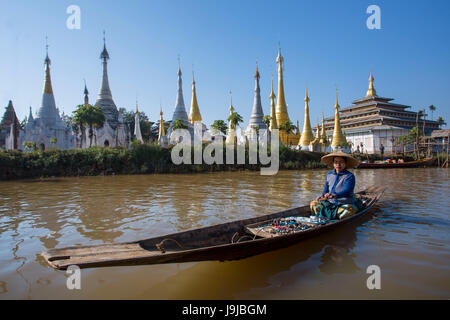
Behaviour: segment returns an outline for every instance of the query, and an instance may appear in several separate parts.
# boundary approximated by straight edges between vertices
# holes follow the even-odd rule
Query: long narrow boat
[[[309,217],[311,213],[308,206],[299,207],[272,214],[190,230],[133,242],[87,246],[78,246],[47,250],[41,253],[47,262],[55,269],[66,269],[73,264],[81,268],[172,263],[213,260],[237,260],[295,244],[302,240],[327,232],[356,219],[367,213],[384,192],[385,188],[381,187],[371,187],[356,194],[362,204],[361,209],[354,215],[338,220],[332,220],[325,223],[310,223],[308,229],[285,234],[264,236],[256,234],[253,227],[264,222],[287,217]]]
[[[358,167],[356,168],[369,168],[373,169],[378,168],[399,168],[418,167],[422,167],[431,164],[433,158],[427,158],[419,160],[407,162],[399,163],[360,163]]]

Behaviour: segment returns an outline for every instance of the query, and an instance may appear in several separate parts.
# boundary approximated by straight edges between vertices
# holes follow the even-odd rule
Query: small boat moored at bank
[[[433,158],[427,158],[415,161],[414,161],[395,163],[365,163],[361,162],[358,166],[357,169],[368,168],[372,169],[379,168],[398,168],[419,167],[423,167],[431,164],[433,160]]]

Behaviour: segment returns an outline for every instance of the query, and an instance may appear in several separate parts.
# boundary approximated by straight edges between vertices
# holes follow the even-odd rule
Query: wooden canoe
[[[170,234],[133,242],[100,245],[68,247],[48,250],[41,253],[50,266],[56,269],[66,269],[73,264],[81,268],[172,263],[213,260],[225,261],[241,259],[255,255],[293,245],[306,238],[312,237],[331,230],[341,225],[354,220],[368,212],[386,189],[382,187],[371,187],[356,194],[364,203],[361,209],[355,215],[338,220],[334,220],[325,224],[319,224],[314,228],[285,235],[269,238],[255,236],[249,233],[246,227],[263,221],[293,216],[310,217],[309,205],[291,209],[268,215],[245,219],[237,221]]]
[[[420,160],[401,163],[360,163],[358,167],[357,166],[358,169],[363,168],[369,168],[373,169],[378,168],[403,168],[416,167],[420,167],[428,165],[432,162],[433,158],[426,158],[421,160]]]

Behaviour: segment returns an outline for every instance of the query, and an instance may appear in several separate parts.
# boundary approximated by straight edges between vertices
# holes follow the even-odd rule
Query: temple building
[[[125,124],[122,116],[118,111],[113,99],[109,84],[107,68],[108,61],[110,58],[109,54],[106,48],[105,37],[104,40],[104,47],[99,58],[102,60],[103,70],[101,85],[95,105],[102,108],[105,116],[105,121],[103,127],[94,129],[94,135],[95,139],[92,146],[110,146],[115,147],[117,146],[128,147],[130,140],[129,128]],[[82,142],[81,147],[84,148],[90,147],[86,140]]]
[[[263,121],[264,115],[261,102],[260,87],[259,83],[260,75],[258,70],[258,66],[256,66],[256,71],[254,76],[255,80],[254,101],[249,123],[246,130],[245,134],[248,139],[256,139],[260,133],[255,130],[267,130],[267,125]]]
[[[16,115],[13,105],[12,101],[10,100],[7,107],[0,124],[0,148],[2,149],[9,150],[18,149],[19,145],[18,146],[19,141],[20,127],[20,123]]]
[[[365,97],[357,100],[353,101],[351,106],[340,110],[340,126],[348,142],[351,142],[353,151],[357,149],[364,152],[371,153],[379,153],[382,144],[385,149],[385,153],[389,152],[393,152],[396,140],[399,136],[406,135],[418,122],[420,130],[425,123],[425,134],[428,135],[434,130],[439,128],[438,121],[424,120],[418,112],[409,111],[410,106],[400,104],[392,103],[393,98],[386,98],[377,95],[374,85],[374,78],[371,71],[369,79],[369,87]],[[326,134],[330,137],[335,128],[334,122],[335,118],[327,118],[325,125]]]
[[[45,61],[45,76],[42,100],[41,106],[35,119],[32,115],[31,108],[29,116],[23,130],[20,130],[18,146],[19,149],[24,149],[23,142],[34,142],[38,149],[45,150],[51,147],[56,147],[60,149],[69,149],[75,147],[75,136],[72,130],[71,126],[67,125],[62,119],[56,106],[51,80],[50,69],[51,61],[48,55],[48,45]]]
[[[283,69],[283,65],[284,59],[281,53],[281,49],[279,45],[278,55],[276,59],[278,66],[278,91],[276,111],[277,124],[278,128],[287,121],[290,121],[288,113],[287,106],[285,99],[284,88]],[[294,145],[294,146],[298,145],[300,137],[300,133],[294,133],[290,132],[288,136],[288,146]],[[281,141],[286,142],[286,130],[280,130],[280,137]]]

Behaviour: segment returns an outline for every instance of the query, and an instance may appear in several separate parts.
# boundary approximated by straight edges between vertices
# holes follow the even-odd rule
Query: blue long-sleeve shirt
[[[329,199],[330,202],[335,204],[354,203],[354,189],[356,181],[354,174],[346,170],[337,173],[334,169],[326,174],[326,179],[324,188],[322,194],[322,196],[328,192],[336,197],[333,199]]]

